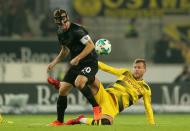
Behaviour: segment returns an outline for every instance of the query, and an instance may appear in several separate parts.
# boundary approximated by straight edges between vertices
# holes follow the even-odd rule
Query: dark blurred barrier
[[[14,100],[19,96],[23,96],[23,100],[24,98],[26,102],[26,104],[32,104],[45,105],[49,105],[56,104],[58,94],[58,90],[54,89],[53,86],[49,86],[49,84],[42,83],[38,83],[32,84],[34,83],[28,84],[23,84],[16,83],[12,84],[0,84],[0,92],[1,96],[3,99],[3,105],[8,105],[10,104],[12,99]],[[70,95],[74,95],[74,96],[72,100],[70,100],[69,104],[79,104],[79,96],[77,90],[73,89],[70,94]]]
[[[33,39],[20,40],[12,39],[14,40],[8,39],[4,40],[0,40],[0,63],[20,62],[24,62],[26,63],[30,62],[39,63],[48,63],[54,59],[57,56],[61,49],[58,40],[54,40],[42,38],[43,39],[37,39],[31,40]],[[125,42],[129,44],[127,44],[123,45],[122,43],[118,43],[119,39],[111,39],[112,45],[112,51],[109,57],[105,56],[100,56],[99,59],[101,60],[114,62],[112,61],[119,61],[124,62],[128,61],[132,59],[132,61],[139,56],[144,56],[143,52],[144,48],[143,49],[144,44],[139,45],[137,42]],[[136,52],[132,51],[127,51],[130,50],[134,50],[132,49],[136,49]],[[138,45],[138,51],[136,48]]]
[[[27,84],[23,84],[16,83],[12,84],[0,84],[0,101],[2,101],[3,112],[6,113],[47,113],[56,112],[56,102],[58,94],[58,91],[53,88],[53,87],[48,85],[48,84],[43,83]],[[162,83],[164,84],[151,84],[152,94],[152,99],[153,109],[157,112],[190,112],[189,107],[190,109],[190,83],[182,84],[168,84]],[[68,101],[69,105],[67,111],[70,112],[80,112],[91,111],[91,107],[86,100],[82,95],[82,94],[75,89],[74,88],[68,96]],[[142,112],[145,108],[141,105],[137,104],[137,105],[131,107],[134,108],[138,107],[138,110],[133,109],[132,113],[133,112]],[[104,84],[106,88],[108,84]],[[175,106],[175,111],[174,109]]]
[[[58,41],[54,40],[38,39],[40,40],[0,40],[0,63],[7,62],[35,62],[46,63],[51,61],[56,57],[60,50],[59,44]]]
[[[181,82],[183,83],[165,84],[151,84],[152,96],[152,103],[156,104],[160,104],[175,105],[181,105],[190,106],[190,83],[185,83]]]

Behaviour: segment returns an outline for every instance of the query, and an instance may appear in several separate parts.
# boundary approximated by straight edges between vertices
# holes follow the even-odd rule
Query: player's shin
[[[64,120],[64,114],[67,107],[67,96],[59,96],[57,102],[57,120],[61,122],[61,124]]]
[[[93,107],[94,117],[95,120],[99,120],[102,115],[101,108],[101,106],[97,104],[97,103],[90,89],[91,88],[86,87],[88,86],[86,85],[80,90],[81,92],[87,99]]]
[[[98,105],[90,89],[91,88],[86,87],[88,86],[86,85],[80,90],[82,94],[86,97],[89,102],[93,107],[97,107]]]

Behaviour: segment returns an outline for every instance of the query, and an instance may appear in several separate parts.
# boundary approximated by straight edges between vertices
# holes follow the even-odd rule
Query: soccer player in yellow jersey
[[[116,115],[125,109],[134,104],[142,97],[143,97],[147,118],[150,125],[155,125],[152,108],[151,107],[151,90],[147,83],[144,82],[143,77],[143,76],[146,71],[146,63],[144,59],[136,59],[134,62],[133,66],[134,72],[132,73],[129,68],[128,70],[127,68],[121,69],[117,69],[109,66],[101,62],[98,62],[99,69],[117,76],[119,77],[117,81],[111,86],[108,88],[104,89],[104,88],[100,81],[96,78],[94,84],[96,84],[91,86],[91,90],[98,104],[100,104],[102,108],[102,116],[100,120],[94,120],[91,118],[86,118],[82,115],[75,119],[72,119],[66,122],[67,125],[73,124],[77,124],[82,123],[90,125],[109,125],[113,124],[114,119]]]

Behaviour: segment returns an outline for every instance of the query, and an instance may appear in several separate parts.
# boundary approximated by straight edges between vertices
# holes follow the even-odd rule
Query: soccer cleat
[[[93,107],[94,116],[94,120],[99,120],[101,118],[102,114],[101,106],[99,105],[100,106]]]
[[[81,115],[79,116],[75,119],[71,119],[66,122],[66,125],[69,125],[80,124],[80,119],[85,117],[83,116],[85,115]]]
[[[48,83],[54,85],[55,90],[56,89],[59,89],[60,83],[60,81],[55,80],[52,78],[48,77]]]
[[[64,125],[64,122],[61,123],[60,121],[56,120],[55,121],[47,125],[48,126],[59,126]]]
[[[4,119],[0,121],[0,124],[13,124],[13,122],[12,121],[4,120]]]

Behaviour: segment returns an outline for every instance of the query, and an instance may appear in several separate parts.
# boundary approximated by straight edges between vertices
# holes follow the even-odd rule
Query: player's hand
[[[71,65],[77,66],[80,60],[78,57],[74,57],[76,58],[73,58],[70,62]]]
[[[50,63],[47,68],[47,73],[53,68],[54,64],[52,63]]]

